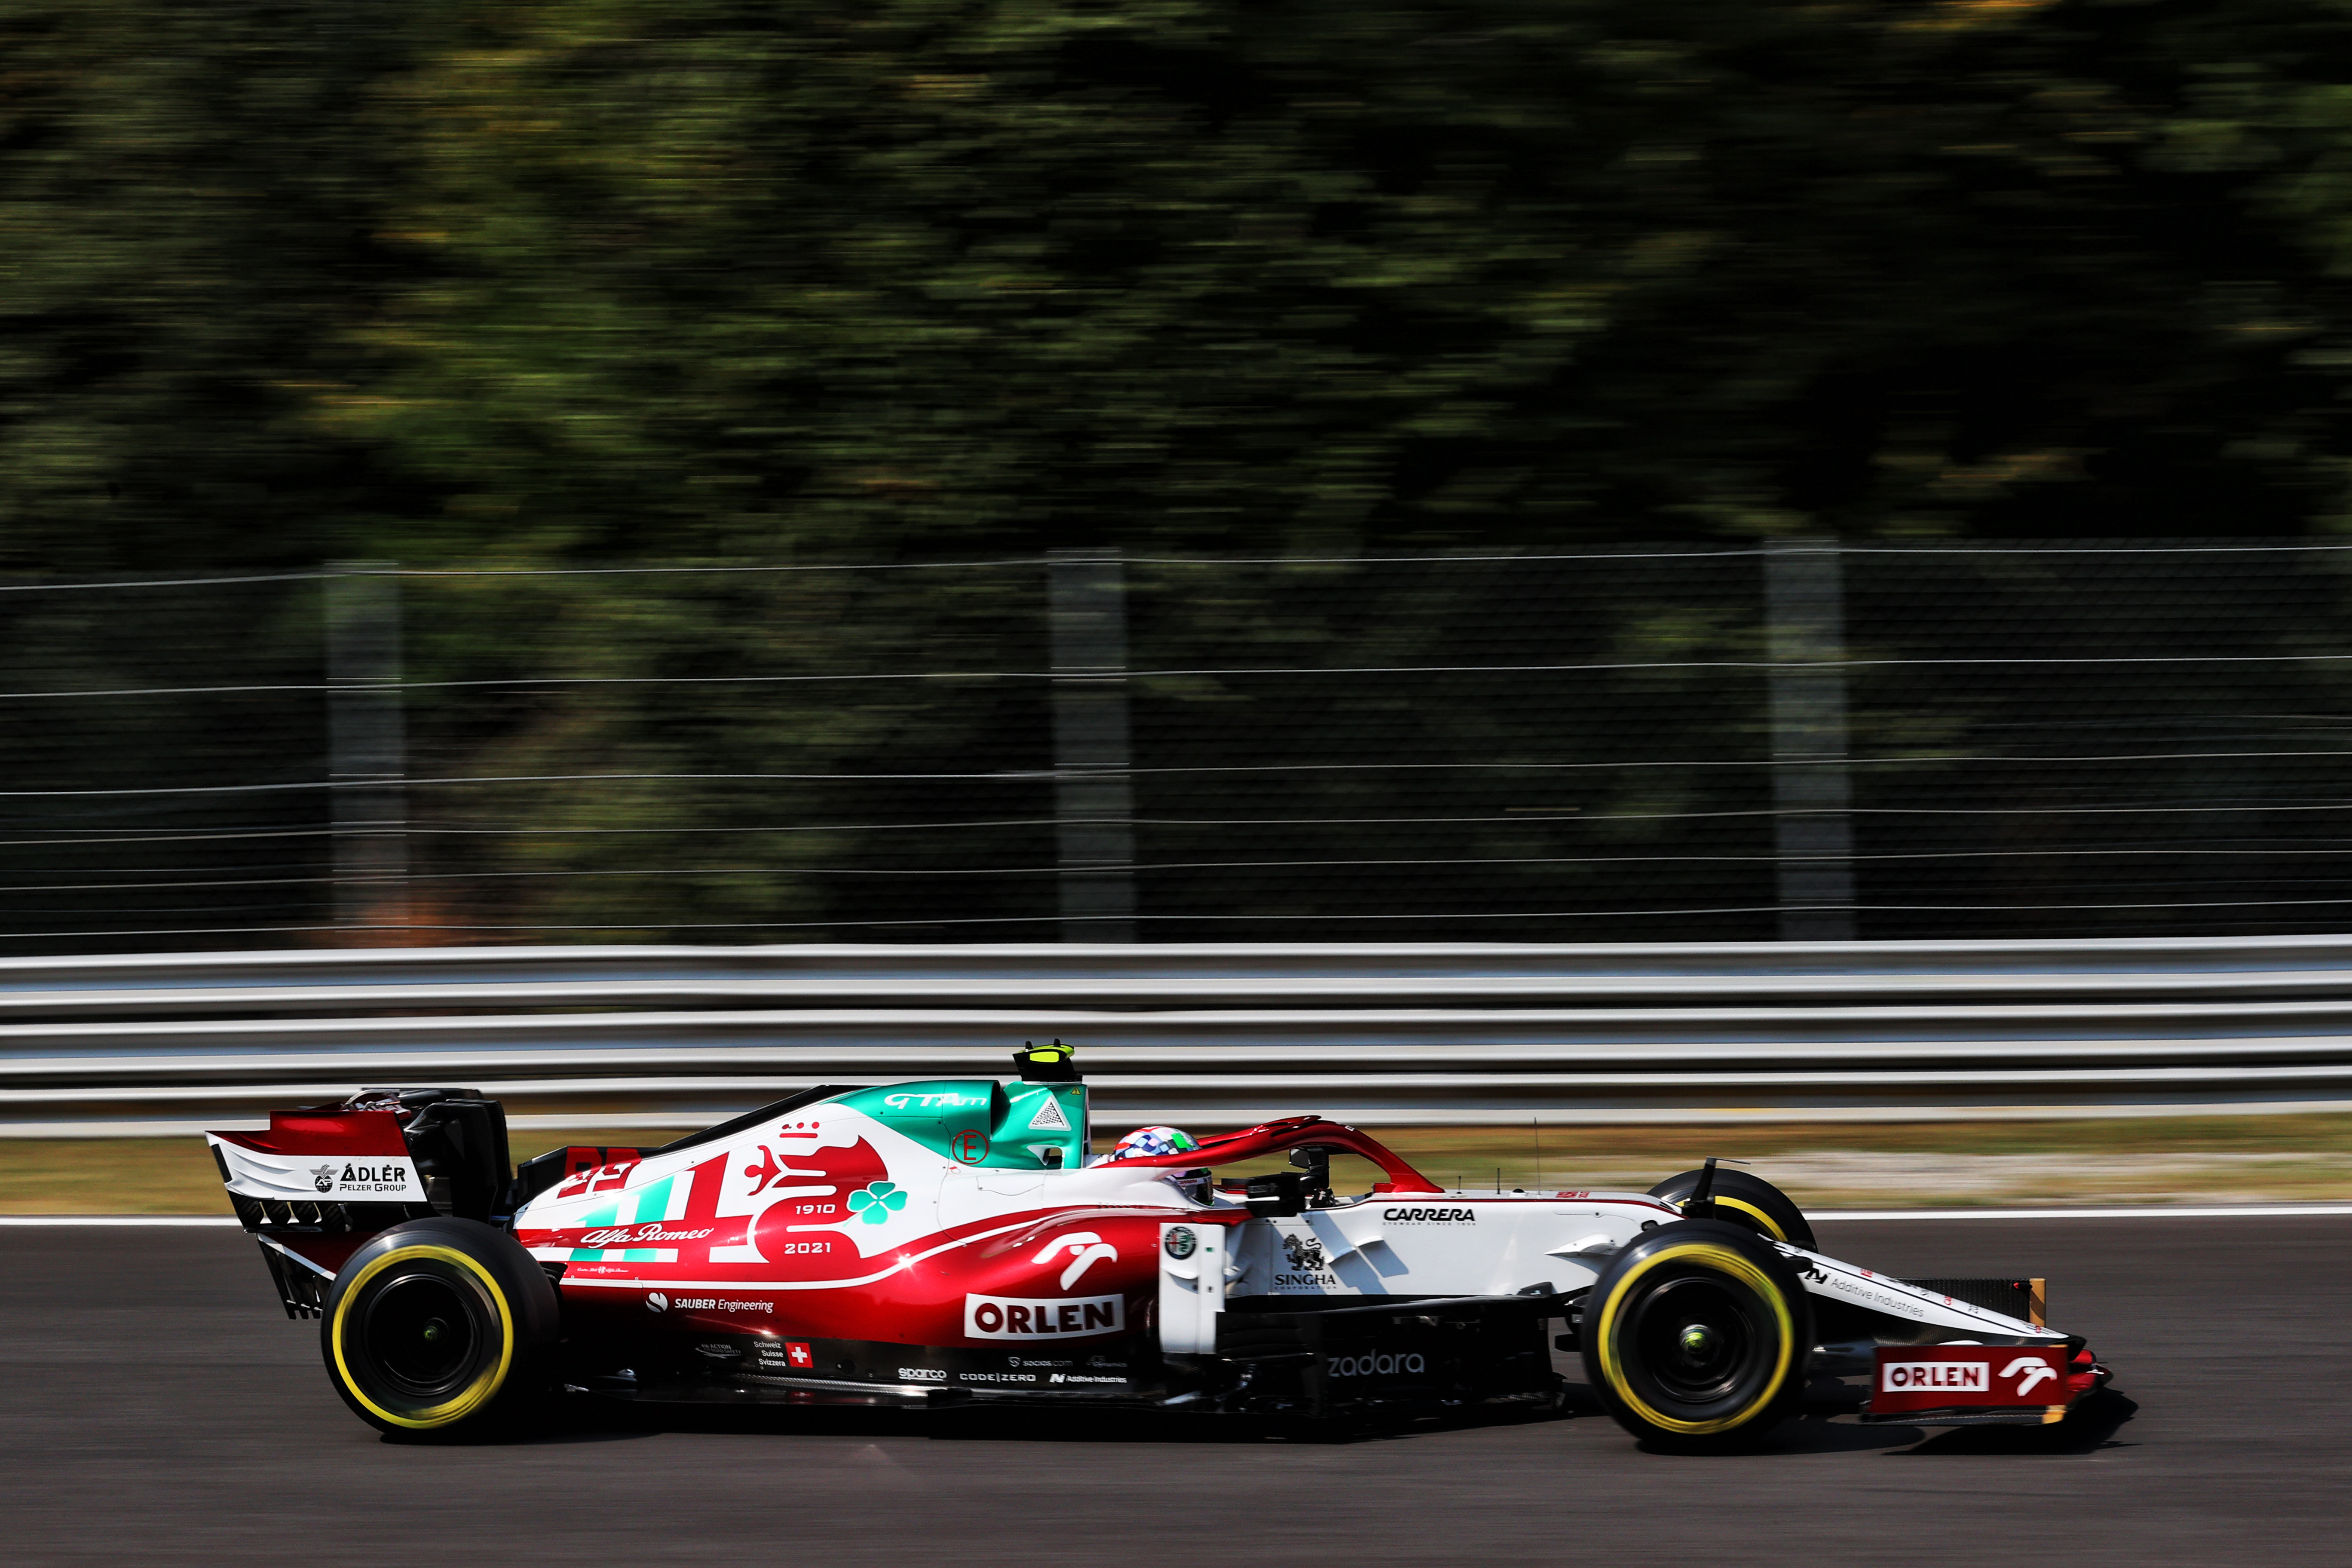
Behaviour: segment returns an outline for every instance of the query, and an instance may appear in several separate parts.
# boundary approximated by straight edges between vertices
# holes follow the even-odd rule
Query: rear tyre
[[[436,1216],[398,1225],[364,1243],[338,1274],[321,1317],[322,1350],[331,1382],[353,1412],[384,1433],[415,1440],[473,1435],[511,1420],[541,1394],[558,1325],[558,1303],[552,1282],[511,1236],[474,1220]]]
[[[1584,1299],[1580,1341],[1589,1383],[1614,1419],[1634,1435],[1657,1447],[1685,1451],[1742,1447],[1759,1440],[1794,1408],[1803,1389],[1812,1330],[1808,1300],[1796,1272],[1771,1246],[1743,1227],[1713,1220],[1675,1222],[1646,1233],[1618,1255]]]
[[[1818,1250],[1814,1236],[1801,1208],[1780,1190],[1759,1178],[1742,1172],[1717,1167],[1709,1193],[1717,1210],[1706,1217],[1744,1226],[1757,1233],[1813,1252]],[[1677,1174],[1651,1188],[1648,1194],[1679,1207],[1696,1192],[1704,1173],[1694,1170]]]

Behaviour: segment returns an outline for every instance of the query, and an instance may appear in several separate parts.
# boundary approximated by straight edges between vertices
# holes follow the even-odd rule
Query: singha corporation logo
[[[330,1163],[312,1168],[311,1173],[315,1188],[320,1194],[329,1194],[334,1186],[336,1165]]]
[[[1302,1272],[1322,1272],[1327,1265],[1322,1243],[1315,1237],[1305,1237],[1285,1234],[1281,1239],[1292,1269]]]

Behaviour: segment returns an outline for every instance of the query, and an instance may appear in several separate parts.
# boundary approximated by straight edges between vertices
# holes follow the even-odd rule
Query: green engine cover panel
[[[959,1163],[983,1168],[1010,1169],[1076,1168],[1083,1164],[1087,1154],[1087,1107],[1084,1083],[1002,1083],[992,1079],[919,1081],[862,1089],[834,1097],[834,1101],[854,1108]]]

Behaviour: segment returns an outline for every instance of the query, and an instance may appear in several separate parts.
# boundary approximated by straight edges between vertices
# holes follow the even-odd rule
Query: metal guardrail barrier
[[[1940,942],[1580,945],[1178,944],[384,949],[0,961],[0,1135],[166,1132],[391,1082],[460,1082],[508,1100],[520,1125],[691,1125],[811,1083],[993,1073],[1020,1039],[1055,1036],[1079,1042],[1102,1115],[1226,1124],[1307,1110],[1374,1123],[2017,1118],[2352,1110],[2352,937]]]

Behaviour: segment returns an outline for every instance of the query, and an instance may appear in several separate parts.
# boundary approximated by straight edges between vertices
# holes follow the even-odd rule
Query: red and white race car
[[[1446,1191],[1360,1130],[1305,1115],[1161,1152],[1090,1160],[1087,1092],[1065,1045],[1015,1052],[1018,1077],[809,1089],[658,1149],[569,1148],[509,1169],[502,1109],[460,1089],[367,1091],[339,1106],[274,1113],[268,1132],[207,1134],[237,1214],[262,1250],[290,1316],[320,1319],[329,1379],[355,1413],[388,1433],[447,1434],[503,1417],[559,1389],[645,1400],[908,1403],[1038,1401],[1250,1413],[1312,1423],[1561,1398],[1547,1341],[1580,1350],[1592,1390],[1628,1430],[1666,1447],[1750,1442],[1794,1409],[1813,1377],[1869,1377],[1867,1418],[1927,1423],[2052,1422],[2106,1378],[2079,1339],[2043,1326],[2038,1279],[1896,1279],[1822,1257],[1799,1208],[1767,1182],[1709,1163],[1643,1193]],[[1378,1172],[1366,1191],[1335,1191],[1334,1161]]]

